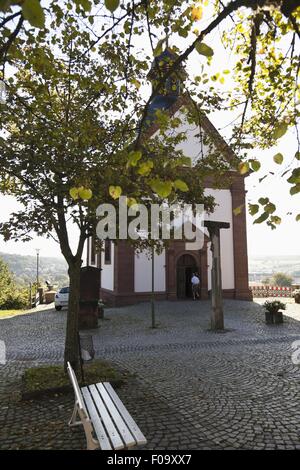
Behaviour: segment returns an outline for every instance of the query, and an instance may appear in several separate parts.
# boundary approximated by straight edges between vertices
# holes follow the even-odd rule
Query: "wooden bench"
[[[108,382],[99,383],[80,388],[74,370],[68,361],[67,368],[68,372],[75,394],[75,404],[69,426],[83,425],[86,436],[88,450],[92,450],[100,448],[102,450],[117,450],[130,448],[137,445],[144,445],[147,441],[135,422],[114,390]]]

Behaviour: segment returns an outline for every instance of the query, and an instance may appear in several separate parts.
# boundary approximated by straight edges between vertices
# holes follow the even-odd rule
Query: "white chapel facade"
[[[225,298],[252,300],[248,282],[248,267],[246,221],[246,197],[244,178],[235,168],[225,173],[222,186],[218,185],[218,189],[214,189],[214,183],[209,177],[205,181],[205,195],[213,195],[216,205],[214,212],[208,216],[206,220],[228,222],[231,228],[221,231],[221,261],[223,294]],[[152,294],[152,261],[148,253],[138,253],[124,240],[115,243],[106,239],[102,253],[95,253],[94,243],[91,238],[87,244],[86,265],[100,268],[100,298],[109,305],[118,306],[149,300]],[[204,234],[204,244],[200,250],[189,250],[189,245],[183,240],[171,240],[168,247],[160,254],[154,254],[154,290],[156,299],[167,300],[178,300],[191,297],[191,277],[193,272],[198,272],[200,277],[200,287],[201,299],[208,299],[211,288],[211,255],[209,235],[207,229],[203,228]],[[180,117],[182,123],[178,130],[185,133],[186,137],[185,141],[181,143],[179,148],[195,162],[199,156],[199,129],[188,123],[181,108],[188,106],[187,98],[173,94],[169,102],[158,97],[153,105],[154,110],[160,107],[167,110],[174,116]],[[212,145],[228,159],[234,159],[233,152],[207,117],[203,116],[201,120],[201,128],[207,140]],[[158,131],[154,121],[147,132],[148,139]],[[203,145],[202,140],[201,152],[209,151]],[[239,214],[235,215],[234,209],[240,208]]]

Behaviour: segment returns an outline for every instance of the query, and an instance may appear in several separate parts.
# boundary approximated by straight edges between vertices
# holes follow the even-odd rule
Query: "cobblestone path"
[[[105,311],[106,318],[98,329],[86,333],[92,333],[97,357],[108,359],[131,372],[135,375],[117,391],[149,440],[145,448],[174,450],[195,449],[300,449],[300,365],[293,365],[291,358],[293,341],[300,340],[300,305],[288,302],[284,325],[265,325],[261,301],[255,302],[225,301],[225,332],[215,333],[209,330],[210,302],[157,302],[156,309],[158,328],[150,329],[151,315],[149,303]],[[0,449],[85,449],[85,439],[82,429],[69,429],[66,423],[71,413],[73,402],[72,394],[28,402],[20,401],[21,375],[25,368],[36,364],[57,363],[62,362],[66,311],[48,310],[0,321],[0,340],[4,340],[7,348],[7,364],[0,366]]]

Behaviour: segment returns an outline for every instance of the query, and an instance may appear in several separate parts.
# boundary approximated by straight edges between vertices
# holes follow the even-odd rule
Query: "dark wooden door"
[[[186,278],[185,267],[183,266],[178,266],[177,269],[177,297],[181,299],[185,298],[186,296]]]
[[[191,298],[193,296],[192,289],[192,285],[191,280],[194,272],[198,271],[195,265],[191,267],[186,267],[185,270],[186,284],[185,282],[186,288],[186,297],[187,297]]]
[[[192,296],[192,291],[191,280],[193,273],[198,271],[198,269],[194,259],[191,255],[187,254],[183,254],[179,259],[177,263],[177,298],[182,299]]]

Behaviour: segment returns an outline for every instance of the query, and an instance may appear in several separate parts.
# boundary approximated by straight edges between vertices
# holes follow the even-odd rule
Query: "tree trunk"
[[[66,334],[64,358],[64,363],[65,371],[67,366],[67,362],[69,361],[74,369],[77,370],[79,366],[79,356],[78,333],[79,299],[80,301],[80,275],[81,259],[79,263],[77,260],[69,263],[69,270],[68,268],[70,286],[67,321]]]

